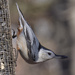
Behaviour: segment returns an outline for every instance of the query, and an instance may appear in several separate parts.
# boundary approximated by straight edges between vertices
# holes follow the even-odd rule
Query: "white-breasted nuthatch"
[[[17,38],[17,49],[20,53],[24,60],[31,64],[42,62],[43,62],[50,59],[55,58],[63,58],[61,59],[67,58],[67,56],[61,55],[57,55],[52,51],[49,49],[48,49],[41,45],[34,33],[30,26],[31,25],[28,25],[24,18],[24,17],[17,3],[16,4],[19,15],[19,22],[20,24],[18,29]]]

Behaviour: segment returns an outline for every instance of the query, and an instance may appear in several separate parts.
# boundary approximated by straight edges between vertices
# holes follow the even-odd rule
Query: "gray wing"
[[[29,52],[29,56],[34,60],[38,58],[38,53],[39,49],[38,51],[39,46],[39,42],[33,31],[29,25],[28,25],[23,16],[19,8],[17,3],[16,3],[19,15],[19,21],[22,28],[23,25],[23,30],[24,34],[27,44],[27,45]],[[22,22],[23,22],[23,23],[22,24]]]

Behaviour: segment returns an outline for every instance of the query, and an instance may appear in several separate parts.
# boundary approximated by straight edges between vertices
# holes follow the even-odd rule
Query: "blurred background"
[[[63,60],[61,59],[53,59],[46,62],[34,65],[31,65],[27,63],[21,58],[20,54],[19,54],[17,62],[16,73],[16,75],[75,75],[75,0],[10,0],[10,9],[11,21],[12,29],[16,29],[15,30],[17,33],[17,28],[19,23],[18,20],[18,14],[15,3],[17,2],[20,8],[23,13],[25,18],[29,25],[31,25],[32,28],[37,37],[42,45],[50,49],[56,53],[59,54],[68,56],[68,59]],[[12,40],[13,42],[13,47],[17,48],[16,47],[16,38]]]

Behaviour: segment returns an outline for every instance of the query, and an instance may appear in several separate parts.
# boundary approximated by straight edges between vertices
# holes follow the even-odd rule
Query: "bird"
[[[27,63],[32,64],[36,64],[44,62],[53,58],[57,58],[64,59],[68,57],[64,55],[58,55],[56,54],[51,50],[43,46],[39,41],[33,31],[31,27],[26,21],[21,10],[20,9],[17,3],[16,2],[17,11],[18,9],[19,19],[19,25],[17,35],[17,49],[21,55],[22,57]]]

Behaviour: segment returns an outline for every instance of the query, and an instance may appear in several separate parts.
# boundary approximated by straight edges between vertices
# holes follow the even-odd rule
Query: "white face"
[[[47,50],[45,50],[42,48],[39,53],[37,62],[42,62],[50,59],[55,57],[55,56],[54,52]]]

